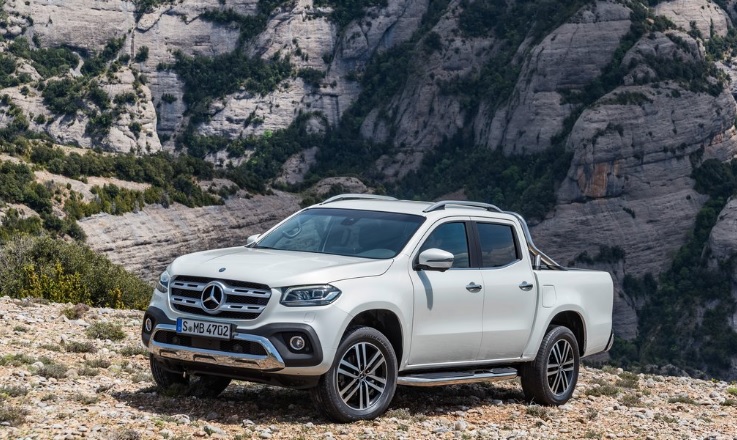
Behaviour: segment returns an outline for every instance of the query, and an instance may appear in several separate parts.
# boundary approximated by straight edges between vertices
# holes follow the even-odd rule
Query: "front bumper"
[[[257,354],[230,352],[172,344],[157,341],[157,333],[163,331],[176,332],[176,325],[166,324],[157,324],[152,333],[149,344],[149,351],[155,356],[168,359],[188,362],[205,363],[225,367],[253,369],[267,371],[277,371],[285,368],[285,362],[273,344],[265,337],[249,334],[235,333],[232,340],[258,344],[262,347],[265,354],[261,355]]]
[[[157,307],[152,306],[145,312],[141,334],[143,344],[147,347],[150,353],[164,361],[168,365],[182,368],[196,364],[229,369],[257,371],[268,373],[278,372],[285,369],[295,372],[297,368],[304,367],[310,370],[323,362],[323,352],[321,342],[316,332],[310,325],[303,323],[274,323],[248,329],[234,326],[232,338],[227,340],[176,334],[176,321],[168,317],[166,313]],[[298,351],[289,348],[288,340],[297,335],[303,337],[306,342],[305,347]],[[147,331],[147,321],[151,324]]]

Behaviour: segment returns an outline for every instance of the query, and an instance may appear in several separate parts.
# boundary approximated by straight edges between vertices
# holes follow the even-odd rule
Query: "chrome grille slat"
[[[171,288],[176,288],[188,290],[192,290],[202,292],[207,284],[207,283],[180,282],[175,281],[171,283]]]
[[[268,286],[240,281],[233,281],[215,278],[211,279],[199,277],[190,277],[184,276],[172,280],[169,294],[171,307],[176,310],[187,313],[214,318],[237,319],[249,320],[258,317],[266,307],[271,296],[271,291]],[[217,313],[207,313],[202,307],[201,295],[209,283],[215,281],[223,285],[223,302],[220,306]]]

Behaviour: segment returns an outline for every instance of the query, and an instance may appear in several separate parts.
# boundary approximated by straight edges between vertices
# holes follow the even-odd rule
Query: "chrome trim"
[[[157,342],[155,339],[156,333],[162,330],[176,332],[176,326],[169,324],[158,324],[151,335],[150,343],[148,348],[151,353],[162,358],[201,363],[237,368],[244,368],[271,371],[282,370],[285,366],[284,360],[270,341],[266,337],[243,333],[234,333],[233,340],[252,342],[262,345],[267,354],[265,356],[241,353],[235,353],[182,346]]]
[[[445,209],[446,206],[451,205],[480,208],[490,211],[503,212],[501,209],[494,205],[480,202],[466,201],[446,200],[437,202],[422,211],[426,213],[434,211],[439,210]]]
[[[403,376],[397,377],[397,384],[400,385],[422,387],[452,385],[482,382],[494,382],[515,379],[518,375],[517,371],[512,369],[505,369],[498,372],[486,370],[482,372],[467,373],[467,372],[429,373]]]
[[[267,305],[244,304],[230,301],[227,298],[236,297],[245,297],[269,299],[273,293],[269,290],[247,287],[230,286],[227,281],[221,281],[214,279],[206,283],[190,281],[179,281],[175,279],[170,281],[169,292],[170,303],[172,306],[176,305],[180,305],[202,309],[207,315],[200,316],[212,316],[216,317],[222,312],[250,313],[261,314]],[[203,307],[201,294],[211,283],[216,283],[223,291],[224,297],[223,301],[217,309],[213,310],[209,310]],[[192,292],[200,293],[199,297],[195,298],[173,294],[173,289],[186,290]]]
[[[318,204],[323,205],[334,202],[344,200],[375,200],[394,201],[398,200],[396,198],[388,196],[377,195],[371,194],[340,194],[332,197]]]

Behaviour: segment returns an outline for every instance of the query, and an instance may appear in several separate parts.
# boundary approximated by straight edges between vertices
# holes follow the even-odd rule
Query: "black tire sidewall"
[[[580,366],[579,346],[575,336],[569,328],[561,326],[551,327],[544,337],[535,360],[524,368],[522,382],[526,398],[529,402],[547,405],[563,405],[571,398],[577,383]],[[562,339],[567,341],[572,347],[574,359],[574,367],[569,388],[564,394],[557,395],[552,392],[548,383],[547,373],[548,359],[555,344]]]
[[[157,386],[164,389],[168,388],[176,384],[186,384],[188,381],[183,375],[166,370],[159,360],[155,358],[151,353],[149,357],[150,368],[153,379]]]
[[[317,399],[323,406],[321,410],[330,418],[339,422],[350,422],[358,420],[368,420],[377,417],[386,411],[393,398],[396,388],[397,375],[398,369],[396,356],[389,340],[379,331],[370,327],[356,327],[348,331],[341,342],[337,351],[331,368],[321,379],[317,389],[318,394]],[[367,342],[377,347],[382,353],[385,359],[387,370],[386,387],[380,399],[368,410],[357,410],[350,407],[343,402],[337,390],[337,371],[342,358],[352,346],[361,342]]]

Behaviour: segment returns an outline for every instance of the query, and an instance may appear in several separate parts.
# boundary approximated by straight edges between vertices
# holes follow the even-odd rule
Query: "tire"
[[[533,403],[558,406],[564,404],[571,398],[577,382],[579,372],[580,360],[578,343],[572,331],[566,327],[554,326],[548,330],[542,341],[537,355],[534,361],[524,366],[521,371],[521,382],[526,401]]]
[[[159,388],[166,389],[176,385],[185,385],[189,382],[183,373],[177,373],[166,370],[161,362],[155,359],[153,355],[150,355],[150,368],[154,381]]]
[[[150,355],[150,367],[153,379],[157,386],[163,390],[169,389],[174,386],[179,386],[188,395],[202,398],[211,397],[217,397],[230,384],[231,379],[219,376],[205,375],[200,375],[192,377],[188,377],[183,373],[172,372],[165,369],[162,363]]]
[[[187,392],[188,395],[200,398],[214,398],[218,396],[227,388],[231,381],[231,378],[209,375],[198,375],[191,378]]]
[[[341,423],[374,419],[385,412],[392,400],[396,389],[398,367],[396,356],[389,340],[379,331],[370,327],[356,327],[350,329],[344,336],[336,353],[333,364],[328,372],[321,377],[316,387],[312,389],[313,399],[317,409],[330,420]]]

